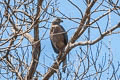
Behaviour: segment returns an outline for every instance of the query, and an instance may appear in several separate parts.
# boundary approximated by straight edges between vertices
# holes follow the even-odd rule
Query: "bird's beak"
[[[60,21],[63,22],[63,20]]]

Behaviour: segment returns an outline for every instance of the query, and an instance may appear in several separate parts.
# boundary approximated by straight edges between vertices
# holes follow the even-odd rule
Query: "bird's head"
[[[53,20],[52,24],[56,25],[54,24],[59,24],[64,21],[59,18],[55,18],[57,19]]]

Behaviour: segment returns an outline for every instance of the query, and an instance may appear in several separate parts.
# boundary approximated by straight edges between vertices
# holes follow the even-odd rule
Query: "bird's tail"
[[[62,71],[65,73],[67,66],[67,58],[66,60],[67,56],[63,61],[62,67]],[[63,53],[64,52],[59,52],[59,56],[61,59],[61,57]]]
[[[67,59],[65,58],[64,62],[63,60],[62,70],[65,74],[66,67],[67,69]]]

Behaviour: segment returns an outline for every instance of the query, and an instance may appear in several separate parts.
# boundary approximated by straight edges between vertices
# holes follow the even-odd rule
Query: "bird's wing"
[[[53,32],[53,27],[51,25],[50,34],[50,38],[52,46],[54,50],[58,55],[59,53],[58,49],[54,46],[53,37],[54,33]]]
[[[64,28],[60,25],[52,25],[50,31],[50,37],[52,45],[53,48],[56,53],[59,53],[60,50],[64,50],[62,49],[67,45],[68,39],[68,37],[66,32]]]
[[[68,37],[67,33],[63,27],[63,26],[60,25],[60,26],[63,31],[64,33],[65,31],[64,36],[64,42],[66,46],[68,42]]]

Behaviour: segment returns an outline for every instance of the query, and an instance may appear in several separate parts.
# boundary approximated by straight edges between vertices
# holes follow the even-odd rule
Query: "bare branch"
[[[102,33],[100,37],[96,38],[95,40],[82,42],[76,42],[70,45],[70,47],[75,47],[79,45],[84,45],[82,46],[87,45],[92,45],[96,43],[102,39],[109,34],[113,33],[111,32],[118,28],[120,28],[120,22],[115,26],[111,28],[111,29],[107,31]]]
[[[88,16],[91,9],[96,2],[98,0],[93,0],[89,5],[85,12],[84,16],[83,17],[77,30],[73,36],[72,37],[70,41],[72,43],[74,43],[79,37],[80,36],[79,33],[83,27],[85,23],[85,22],[89,16]]]
[[[36,17],[35,18],[35,22],[36,20],[34,27],[34,40],[32,48],[32,59],[31,64],[28,70],[28,72],[25,78],[27,80],[28,80],[32,79],[37,67],[39,59],[41,46],[40,44],[39,37],[39,26],[38,21],[40,17],[41,9],[43,0],[38,0],[37,11]],[[36,41],[37,41],[37,42],[36,43]]]

